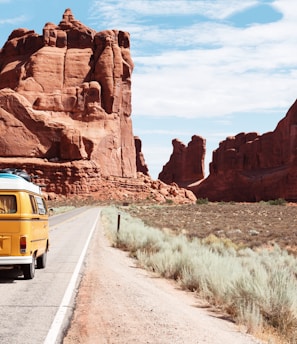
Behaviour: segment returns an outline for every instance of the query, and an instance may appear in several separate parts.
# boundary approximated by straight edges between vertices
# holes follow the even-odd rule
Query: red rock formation
[[[176,184],[168,185],[158,180],[154,180],[142,173],[137,173],[136,178],[130,178],[115,176],[101,177],[99,168],[95,166],[93,162],[80,160],[56,163],[58,162],[43,161],[37,158],[24,158],[16,160],[15,158],[0,158],[0,169],[5,168],[15,168],[17,162],[19,167],[28,172],[34,180],[36,184],[43,186],[42,189],[49,200],[65,201],[69,199],[93,201],[113,201],[134,202],[141,201],[161,203],[165,203],[169,201],[175,204],[188,204],[195,203],[196,199],[195,195],[189,190],[179,188]]]
[[[145,162],[144,156],[142,152],[142,143],[139,137],[135,136],[134,138],[135,142],[136,154],[136,164],[137,172],[140,172],[144,174],[145,175],[149,176],[149,171],[147,166]]]
[[[170,159],[167,163],[163,168],[159,175],[159,179],[165,183],[170,184],[173,182],[182,187],[185,187],[192,183],[204,178],[204,161],[206,149],[206,140],[199,136],[194,135],[186,147],[180,140],[174,139],[172,142],[173,148],[173,152],[170,157]]]
[[[45,184],[45,191],[50,195],[89,195],[112,199],[133,198],[133,192],[141,199],[139,184],[143,182],[148,187],[144,197],[150,197],[153,183],[143,179],[137,182],[136,151],[131,118],[131,76],[134,66],[130,54],[130,38],[127,32],[112,30],[97,32],[87,27],[75,19],[70,9],[66,9],[60,24],[46,23],[43,29],[43,34],[39,35],[33,31],[21,28],[13,31],[0,52],[0,168],[13,167],[24,169],[31,174],[37,174],[39,183]],[[110,181],[110,178],[126,178],[136,185],[130,194]],[[191,193],[176,189],[174,193],[163,192],[178,202],[182,200],[192,202],[195,196]],[[142,157],[139,150],[137,156]]]
[[[280,121],[274,131],[259,135],[256,133],[240,133],[234,137],[230,137],[220,143],[219,148],[213,152],[213,159],[210,165],[210,175],[203,181],[199,184],[190,188],[195,194],[197,198],[207,198],[213,201],[252,201],[269,200],[281,198],[297,201],[297,102],[295,102],[289,110],[285,118]]]
[[[2,131],[9,132],[0,143],[0,156],[31,157],[54,159],[58,161],[86,159],[92,161],[99,167],[102,175],[114,175],[132,177],[136,177],[135,149],[131,118],[131,75],[133,67],[129,49],[129,34],[115,30],[96,32],[88,28],[75,19],[68,8],[59,25],[49,23],[45,24],[42,37],[32,31],[19,29],[12,32],[0,53],[0,100],[2,123]]]

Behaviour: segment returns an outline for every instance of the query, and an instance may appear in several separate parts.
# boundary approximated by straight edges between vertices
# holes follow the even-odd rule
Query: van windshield
[[[7,214],[16,213],[17,209],[16,204],[16,197],[13,195],[0,195],[0,214]]]

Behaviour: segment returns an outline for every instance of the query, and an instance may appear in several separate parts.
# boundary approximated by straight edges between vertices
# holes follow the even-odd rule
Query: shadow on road
[[[4,269],[6,268],[2,269],[0,269],[0,284],[3,284],[14,283],[15,280],[18,280],[23,279],[23,273],[21,269],[15,268]]]

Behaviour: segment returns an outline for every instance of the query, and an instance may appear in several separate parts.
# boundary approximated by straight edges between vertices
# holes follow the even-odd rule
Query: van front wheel
[[[33,255],[32,259],[32,263],[28,264],[24,264],[22,267],[24,278],[24,279],[28,280],[29,279],[33,279],[35,275],[35,258]]]
[[[47,251],[45,251],[44,254],[37,258],[37,267],[38,269],[42,269],[46,267],[47,257]]]

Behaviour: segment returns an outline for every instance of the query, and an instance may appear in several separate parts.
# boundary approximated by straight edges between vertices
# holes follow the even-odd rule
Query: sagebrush
[[[175,234],[171,231],[161,230],[149,226],[137,218],[132,217],[127,213],[120,210],[120,227],[117,222],[119,209],[115,207],[103,208],[102,215],[102,220],[113,245],[129,251],[141,267],[152,270],[161,276],[174,279],[184,288],[195,292],[212,304],[229,314],[237,323],[245,325],[250,332],[258,332],[268,327],[275,329],[286,342],[294,344],[297,337],[297,280],[297,262],[295,257],[277,245],[264,249],[253,250],[236,245],[229,240],[223,240],[214,236],[206,238],[189,238],[182,234]]]

